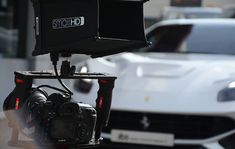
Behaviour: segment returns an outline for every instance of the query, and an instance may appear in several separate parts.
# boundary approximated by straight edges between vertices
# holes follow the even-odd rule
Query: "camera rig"
[[[29,97],[31,88],[32,88],[33,79],[57,79],[57,77],[53,71],[15,71],[15,82],[16,86],[13,92],[15,94],[13,95],[15,100],[5,100],[4,105],[4,110],[11,110],[5,113],[10,120],[9,125],[13,130],[11,139],[9,142],[9,146],[22,147],[28,147],[33,142],[27,141],[23,141],[23,142],[18,139],[19,133],[19,129],[18,124],[14,124],[14,122],[17,117],[17,112],[25,102],[24,99],[27,99]],[[77,144],[76,147],[85,148],[94,147],[98,145],[102,142],[101,134],[102,128],[106,126],[108,122],[110,110],[112,93],[113,88],[116,77],[110,75],[99,73],[75,73],[72,75],[67,75],[61,76],[61,79],[98,79],[99,89],[97,93],[96,106],[97,116],[97,120],[95,128],[95,136],[92,141],[87,144]]]
[[[54,67],[54,71],[15,71],[15,88],[6,99],[3,106],[5,114],[9,121],[9,126],[13,129],[11,139],[9,145],[18,147],[31,148],[30,142],[19,140],[19,135],[22,129],[30,125],[36,129],[34,133],[39,135],[32,141],[38,141],[37,137],[44,146],[54,147],[61,144],[63,149],[72,147],[87,148],[92,148],[98,146],[102,141],[101,134],[102,128],[106,126],[108,122],[110,110],[112,93],[116,77],[107,74],[99,73],[75,73],[75,66],[70,67],[70,61],[63,61],[60,72],[57,71],[57,63],[59,59],[59,53],[63,57],[69,58],[74,54],[84,54],[89,55],[93,58],[109,55],[131,50],[137,48],[142,48],[148,46],[150,42],[147,42],[144,30],[143,13],[143,3],[148,0],[31,0],[33,4],[35,15],[35,30],[36,44],[32,55],[35,56],[46,54],[50,54],[52,63]],[[61,79],[98,79],[99,89],[97,95],[95,108],[78,102],[69,101],[73,94],[67,86],[63,83]],[[33,88],[33,79],[57,79],[65,90],[47,85],[42,85],[39,87],[45,86],[63,93],[59,94],[54,93],[49,96],[40,88]],[[52,146],[44,140],[48,137],[53,140]],[[84,124],[89,125],[84,132]],[[72,122],[71,126],[66,124]]]

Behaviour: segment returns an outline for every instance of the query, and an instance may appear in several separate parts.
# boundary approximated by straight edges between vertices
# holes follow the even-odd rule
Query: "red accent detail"
[[[106,80],[100,80],[100,82],[104,84],[108,83],[108,81]]]
[[[19,110],[20,98],[16,98],[15,109],[15,110]]]
[[[101,109],[103,105],[103,97],[101,96],[99,100],[99,108]]]
[[[21,84],[25,83],[25,81],[17,78],[16,81],[16,83]]]

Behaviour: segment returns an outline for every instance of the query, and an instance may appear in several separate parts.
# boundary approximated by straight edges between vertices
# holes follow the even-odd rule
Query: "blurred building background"
[[[223,8],[230,5],[235,5],[235,0],[149,0],[145,5],[145,7],[144,12],[146,17],[159,17],[161,14],[164,8],[168,6],[176,6],[183,7],[187,6],[198,7],[216,7]]]

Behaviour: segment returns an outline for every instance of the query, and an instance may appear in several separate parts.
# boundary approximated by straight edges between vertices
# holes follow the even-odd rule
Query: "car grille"
[[[211,116],[203,116],[181,115],[159,114],[145,113],[129,112],[111,111],[110,115],[109,124],[103,131],[110,133],[111,128],[114,129],[133,130],[150,132],[154,132],[169,133],[174,134],[176,139],[178,138],[183,139],[202,139],[211,137],[233,129],[235,129],[235,123],[232,119],[223,117]],[[144,127],[144,123],[140,121],[144,121],[149,124]]]
[[[102,149],[206,149],[205,147],[197,145],[198,146],[194,145],[177,145],[173,147],[169,147],[155,146],[135,144],[131,144],[115,143],[111,142],[107,140],[104,140],[104,141],[101,147],[99,148]]]

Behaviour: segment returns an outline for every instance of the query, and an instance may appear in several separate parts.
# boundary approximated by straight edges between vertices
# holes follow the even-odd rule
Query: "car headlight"
[[[225,88],[218,93],[218,101],[222,102],[231,101],[235,101],[235,82],[230,83],[226,88]]]
[[[74,83],[74,86],[75,90],[80,91],[78,92],[89,93],[92,87],[93,83],[92,84],[92,79],[78,79],[80,80],[76,80]],[[88,67],[85,65],[83,66],[81,66],[79,70],[79,73],[83,74],[84,73],[88,73],[89,71]]]

